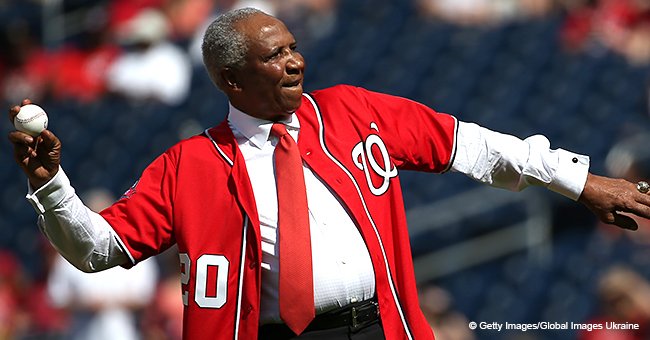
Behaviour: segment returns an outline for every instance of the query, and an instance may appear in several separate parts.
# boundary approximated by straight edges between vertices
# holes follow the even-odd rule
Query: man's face
[[[296,51],[296,42],[293,36],[282,22],[273,17],[264,15],[255,15],[241,22],[238,27],[249,39],[248,52],[246,56],[246,63],[244,67],[236,71],[238,84],[241,89],[241,96],[246,102],[246,113],[255,117],[270,120],[276,120],[284,118],[298,109],[301,102],[303,89],[302,85],[305,65],[302,55]]]

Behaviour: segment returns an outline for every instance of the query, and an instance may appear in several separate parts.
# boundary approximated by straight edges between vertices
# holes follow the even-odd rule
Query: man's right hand
[[[11,131],[8,138],[14,147],[14,159],[26,174],[33,189],[38,189],[52,179],[59,170],[61,150],[61,144],[59,139],[49,130],[44,130],[39,136],[33,137],[25,133],[18,131]],[[19,113],[20,107],[32,103],[29,99],[25,99],[20,106],[17,105],[9,109],[9,118],[13,127],[14,117]]]

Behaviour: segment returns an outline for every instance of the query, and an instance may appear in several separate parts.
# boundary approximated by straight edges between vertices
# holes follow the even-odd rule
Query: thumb
[[[40,133],[41,141],[42,145],[48,148],[52,148],[57,146],[60,147],[60,140],[49,130],[45,129]]]
[[[638,225],[632,217],[621,214],[617,212],[613,212],[607,215],[610,215],[602,221],[606,222],[604,223],[612,224],[624,229],[633,230],[638,230]]]

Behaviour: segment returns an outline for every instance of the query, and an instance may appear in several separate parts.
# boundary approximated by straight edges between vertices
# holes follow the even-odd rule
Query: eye
[[[263,57],[264,61],[269,61],[277,57],[281,54],[281,49],[277,48],[278,49],[274,49],[268,56],[267,54],[264,58]]]

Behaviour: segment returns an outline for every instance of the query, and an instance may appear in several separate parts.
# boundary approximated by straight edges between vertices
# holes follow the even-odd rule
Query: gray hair
[[[202,49],[203,62],[213,82],[218,86],[220,82],[218,78],[217,72],[225,67],[232,67],[237,68],[245,65],[245,57],[248,50],[248,45],[247,37],[236,29],[235,25],[242,20],[258,14],[266,14],[256,8],[243,8],[224,13],[218,16],[207,28],[203,38]]]

